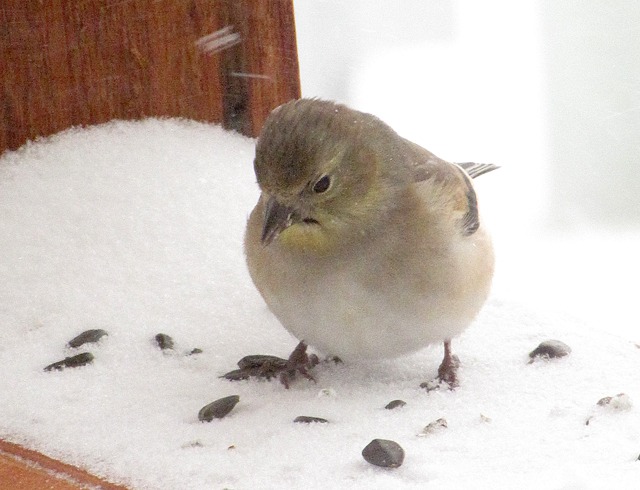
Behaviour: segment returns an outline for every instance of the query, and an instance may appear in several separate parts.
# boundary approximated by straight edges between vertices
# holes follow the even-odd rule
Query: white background
[[[640,264],[637,252],[640,246],[640,65],[640,4],[634,2],[525,0],[516,2],[493,0],[480,2],[419,0],[383,1],[296,0],[295,5],[303,95],[334,99],[379,116],[406,137],[451,161],[480,161],[500,164],[503,169],[477,180],[485,220],[491,225],[499,255],[495,287],[498,294],[526,299],[541,307],[559,308],[586,317],[602,328],[640,339],[635,305]]]

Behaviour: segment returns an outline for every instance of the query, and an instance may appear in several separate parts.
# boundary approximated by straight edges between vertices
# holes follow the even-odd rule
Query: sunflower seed
[[[394,441],[381,439],[374,439],[362,450],[362,455],[365,460],[371,464],[382,467],[389,468],[396,468],[402,465],[405,454],[403,449],[399,444]]]
[[[198,420],[209,422],[216,418],[220,419],[225,417],[236,405],[240,399],[238,395],[233,395],[224,397],[206,405],[198,412]]]
[[[86,343],[94,343],[100,340],[104,336],[108,335],[107,331],[100,329],[91,329],[83,332],[68,342],[68,346],[72,348],[76,348]]]
[[[168,350],[173,349],[174,345],[174,341],[173,340],[169,335],[163,333],[159,333],[155,336],[155,340],[157,344],[161,350]]]
[[[299,416],[294,419],[294,423],[327,423],[330,422],[326,419],[318,417],[306,416]]]
[[[402,400],[398,399],[397,399],[388,403],[384,408],[390,410],[403,407],[406,405],[406,402]]]
[[[564,357],[571,353],[571,348],[566,344],[558,340],[548,340],[539,344],[534,350],[528,354],[531,359],[530,363],[534,361],[537,358],[547,359]]]
[[[81,353],[75,356],[65,358],[61,361],[56,362],[49,365],[44,368],[45,371],[60,370],[68,367],[70,368],[83,366],[90,363],[94,360],[94,355],[88,352],[84,352],[86,353]]]

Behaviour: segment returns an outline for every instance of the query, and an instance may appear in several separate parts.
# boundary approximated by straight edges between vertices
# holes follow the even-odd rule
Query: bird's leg
[[[447,339],[444,343],[444,358],[438,369],[438,374],[436,378],[429,382],[422,383],[420,386],[430,391],[440,388],[443,384],[448,386],[449,389],[454,389],[459,386],[457,373],[460,363],[459,358],[452,353],[451,344],[451,340]]]
[[[460,363],[459,359],[456,355],[452,354],[451,345],[451,340],[449,339],[444,341],[444,358],[438,370],[438,376],[437,378],[440,382],[448,384],[451,389],[456,388],[459,384],[457,376],[457,373]]]

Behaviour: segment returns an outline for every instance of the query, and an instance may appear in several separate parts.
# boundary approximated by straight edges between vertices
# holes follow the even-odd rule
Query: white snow
[[[638,288],[618,279],[631,272],[635,246],[620,247],[612,238],[595,242],[546,242],[542,247],[526,239],[508,238],[509,223],[501,220],[500,186],[509,187],[509,172],[491,174],[478,180],[481,201],[496,233],[499,265],[495,293],[475,323],[453,345],[462,362],[461,385],[457,390],[427,393],[418,384],[433,377],[441,358],[440,345],[394,361],[318,366],[315,384],[299,378],[288,391],[278,383],[251,380],[233,383],[219,378],[244,355],[257,353],[287,356],[296,343],[273,318],[252,285],[245,268],[241,244],[245,221],[258,195],[252,168],[253,141],[208,125],[176,120],[145,120],[71,130],[4,155],[0,160],[0,417],[0,436],[137,489],[350,488],[462,488],[633,489],[640,480],[640,351],[636,316],[627,315]],[[395,439],[407,452],[403,466],[391,471],[366,464],[360,452],[373,438]],[[545,339],[562,339],[573,351],[567,358],[528,364],[528,353]],[[198,410],[211,401],[235,393],[241,400],[226,419],[198,423]],[[87,349],[96,356],[91,366],[44,373],[44,366]],[[82,331],[101,327],[110,333],[97,344],[70,350],[65,344]],[[603,312],[623,299],[626,306],[609,325],[592,323],[591,311]],[[152,339],[159,331],[171,335],[177,343],[173,353],[162,353]],[[620,408],[597,406],[598,399],[624,392],[632,402]],[[330,424],[293,424],[298,414],[325,417]],[[420,437],[425,425],[445,417],[448,427]],[[408,405],[391,411],[382,407],[398,397]],[[195,346],[204,353],[185,356]],[[579,304],[582,290],[590,304]],[[606,265],[613,263],[622,267],[612,272]],[[558,299],[565,292],[570,301]]]

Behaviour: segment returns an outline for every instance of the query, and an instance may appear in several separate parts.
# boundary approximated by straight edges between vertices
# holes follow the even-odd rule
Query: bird
[[[432,344],[443,343],[445,353],[435,378],[420,385],[428,389],[441,386],[458,387],[459,358],[452,353],[451,340],[463,332],[472,322],[489,296],[494,268],[494,255],[491,239],[479,216],[478,199],[471,179],[498,168],[494,164],[450,163],[403,137],[377,117],[336,102],[314,98],[301,98],[281,104],[269,114],[255,144],[254,170],[261,194],[247,221],[244,243],[246,261],[251,280],[275,317],[299,342],[291,357],[282,366],[281,380],[287,388],[296,371],[313,380],[307,370],[318,363],[317,356],[306,356],[307,345],[343,360],[375,360],[404,356]]]

